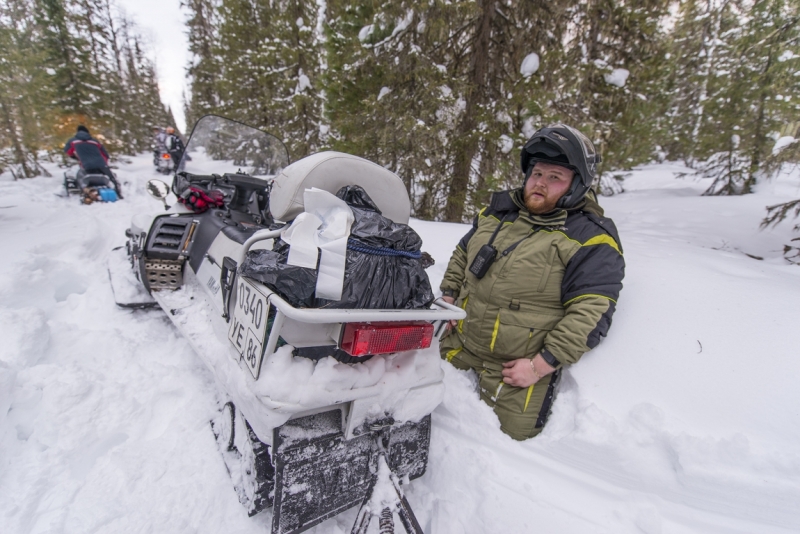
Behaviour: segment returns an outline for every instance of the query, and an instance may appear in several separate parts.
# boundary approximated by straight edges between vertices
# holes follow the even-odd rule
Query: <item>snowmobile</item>
[[[153,162],[156,172],[162,174],[167,175],[171,173],[173,168],[172,159],[169,153],[164,149],[161,149],[154,151],[154,155]]]
[[[117,304],[129,307],[157,306],[163,309],[215,376],[220,387],[219,412],[210,424],[239,499],[251,516],[272,506],[272,534],[299,533],[360,503],[353,533],[366,533],[374,517],[383,532],[393,532],[396,517],[408,533],[422,533],[402,488],[426,472],[433,410],[442,400],[444,388],[438,351],[430,343],[449,320],[463,320],[466,312],[430,295],[425,304],[351,307],[336,299],[336,290],[361,303],[377,287],[390,288],[387,294],[416,289],[411,282],[400,288],[386,262],[367,276],[342,277],[342,268],[351,269],[351,258],[402,263],[416,270],[423,257],[419,252],[380,247],[354,238],[361,227],[377,231],[406,229],[411,207],[405,186],[395,174],[363,158],[336,152],[320,152],[289,165],[288,151],[277,138],[246,125],[216,116],[205,116],[195,125],[186,148],[192,162],[175,175],[171,189],[179,201],[168,206],[169,185],[154,179],[147,184],[148,193],[164,203],[165,212],[134,216],[125,246],[117,249],[109,271]],[[343,208],[343,190],[361,194]],[[258,264],[261,259],[281,256],[286,264]],[[350,234],[333,236],[334,230],[348,227]],[[341,221],[357,213],[349,227]],[[288,249],[288,257],[273,251]]]
[[[120,199],[114,185],[106,175],[97,173],[86,174],[83,169],[79,169],[75,175],[65,171],[63,184],[65,191],[64,196],[68,197],[75,194],[80,196],[81,203],[86,204],[90,204],[94,202],[115,202]]]

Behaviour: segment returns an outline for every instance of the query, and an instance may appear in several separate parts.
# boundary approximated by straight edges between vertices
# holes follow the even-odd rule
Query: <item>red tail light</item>
[[[170,159],[170,155],[166,153],[162,155],[162,158],[165,159]]]
[[[364,356],[427,348],[431,345],[434,329],[432,324],[422,321],[404,323],[392,322],[364,323],[346,323],[344,329],[340,345],[343,350],[353,356]]]

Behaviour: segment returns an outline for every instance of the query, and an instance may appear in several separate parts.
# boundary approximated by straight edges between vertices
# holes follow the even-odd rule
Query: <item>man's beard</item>
[[[546,196],[535,198],[532,191],[529,195],[527,191],[523,191],[524,202],[526,207],[530,213],[539,215],[548,213],[554,210],[556,206],[557,200],[553,201],[547,200]]]

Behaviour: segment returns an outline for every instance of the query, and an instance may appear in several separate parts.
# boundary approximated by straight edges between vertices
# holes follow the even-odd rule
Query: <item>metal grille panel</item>
[[[145,262],[145,273],[151,290],[170,289],[177,289],[181,287],[183,282],[182,272],[184,260],[169,260],[147,259]]]

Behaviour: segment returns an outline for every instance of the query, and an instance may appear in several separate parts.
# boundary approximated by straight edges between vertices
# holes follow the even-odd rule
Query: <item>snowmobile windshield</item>
[[[289,162],[288,151],[282,142],[274,136],[239,122],[215,115],[205,115],[195,124],[178,170],[202,175],[233,173],[242,172],[254,177],[269,178],[278,174]]]

